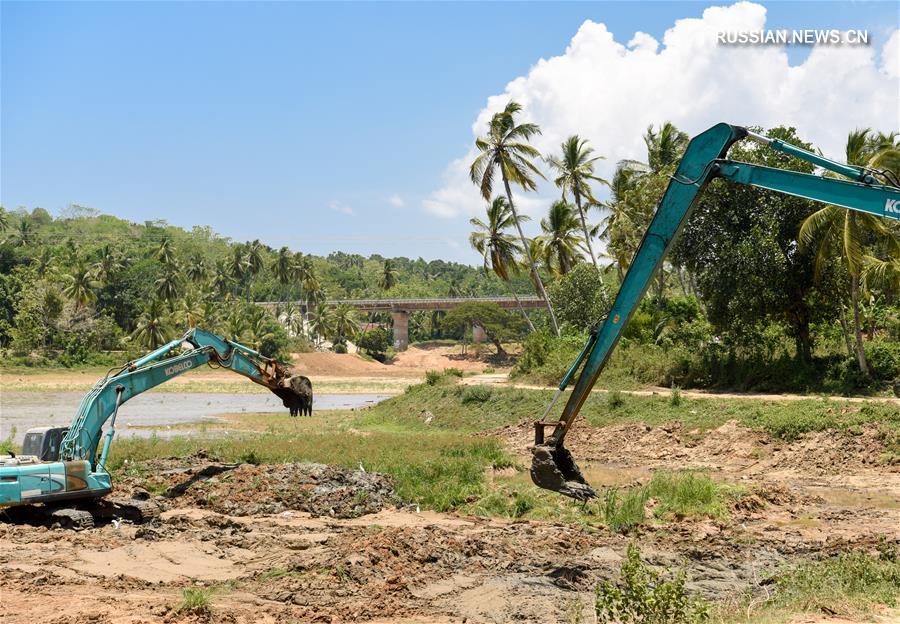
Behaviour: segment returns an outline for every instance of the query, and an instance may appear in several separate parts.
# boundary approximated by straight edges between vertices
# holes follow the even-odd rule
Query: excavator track
[[[119,518],[138,524],[150,522],[159,518],[161,511],[160,507],[153,501],[148,498],[122,497],[112,497],[99,500],[95,514],[106,519]]]

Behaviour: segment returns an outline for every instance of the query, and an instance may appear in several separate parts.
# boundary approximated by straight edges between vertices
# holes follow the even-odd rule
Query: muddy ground
[[[746,494],[735,502],[729,520],[694,519],[647,525],[629,535],[613,535],[603,528],[539,521],[508,521],[420,511],[396,498],[387,477],[311,464],[224,466],[207,457],[158,460],[143,466],[154,479],[128,478],[117,483],[123,493],[150,486],[164,510],[159,522],[148,526],[114,523],[79,532],[40,526],[0,523],[0,621],[62,623],[215,622],[591,622],[592,591],[599,580],[615,578],[627,544],[636,539],[650,564],[686,568],[690,589],[719,602],[749,592],[761,599],[771,588],[774,575],[796,561],[859,548],[874,549],[900,543],[900,468],[879,464],[882,445],[875,427],[851,433],[812,433],[788,444],[731,423],[707,433],[684,431],[675,423],[661,427],[633,425],[575,429],[570,444],[594,485],[624,485],[646,481],[657,468],[707,467],[715,477],[745,485]],[[183,587],[212,587],[211,610],[180,610]],[[514,453],[524,454],[527,426],[498,430]],[[827,615],[811,614],[803,622],[827,621]]]

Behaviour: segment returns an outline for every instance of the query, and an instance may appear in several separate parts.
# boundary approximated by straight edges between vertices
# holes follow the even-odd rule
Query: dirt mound
[[[171,486],[164,497],[167,507],[199,507],[230,515],[240,516],[282,513],[289,510],[306,512],[316,516],[331,516],[341,518],[350,518],[376,512],[399,503],[389,479],[383,475],[319,464],[303,463],[261,466],[244,464],[235,467],[212,464],[182,472],[170,482]]]
[[[349,353],[343,354],[320,352],[294,354],[292,364],[294,373],[313,377],[317,375],[328,376],[363,376],[384,374],[386,366],[377,362],[363,359],[357,355]]]
[[[605,427],[593,427],[581,424],[573,429],[566,438],[566,445],[580,464],[589,462],[629,466],[672,467],[673,461],[686,468],[698,467],[727,471],[737,471],[759,474],[775,471],[790,471],[816,475],[839,474],[843,471],[870,468],[878,465],[880,456],[885,450],[883,435],[877,425],[869,425],[853,431],[830,431],[805,433],[793,442],[780,441],[766,433],[750,429],[732,420],[715,429],[703,432],[695,430],[688,431],[677,421],[654,427],[638,423],[617,424]],[[532,428],[528,422],[488,432],[504,439],[509,449],[519,455],[527,455],[533,440]]]

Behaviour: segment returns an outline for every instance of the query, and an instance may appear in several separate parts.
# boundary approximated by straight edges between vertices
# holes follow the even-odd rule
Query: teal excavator
[[[692,138],[669,184],[648,229],[645,234],[608,315],[591,333],[584,348],[559,385],[558,391],[540,419],[536,421],[531,476],[536,485],[579,500],[587,500],[595,495],[563,442],[628,322],[708,183],[716,178],[778,192],[892,219],[900,219],[900,187],[895,172],[874,170],[833,161],[782,141],[770,139],[740,127],[721,123]],[[770,149],[801,159],[831,173],[828,177],[729,160],[726,155],[732,145],[743,139],[751,139]],[[581,368],[580,372],[559,420],[548,420],[550,410]],[[553,431],[547,438],[544,430],[551,427]]]
[[[116,416],[121,405],[132,398],[189,371],[204,365],[231,370],[269,389],[279,397],[292,416],[312,414],[312,383],[305,376],[293,375],[274,360],[238,343],[194,327],[179,338],[120,368],[112,369],[82,399],[71,425],[67,428],[42,427],[26,431],[20,455],[0,456],[0,509],[27,505],[35,513],[64,525],[79,528],[93,526],[95,516],[117,516],[139,522],[159,513],[152,501],[133,498],[103,498],[113,490],[106,464],[115,431]],[[109,422],[104,436],[103,428]]]

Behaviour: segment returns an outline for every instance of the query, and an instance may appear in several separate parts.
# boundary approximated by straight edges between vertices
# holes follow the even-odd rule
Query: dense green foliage
[[[498,356],[506,356],[502,343],[520,339],[525,328],[525,323],[521,316],[501,308],[494,303],[470,302],[459,305],[451,310],[442,321],[442,325],[447,331],[459,334],[469,327],[476,326],[481,327],[490,341],[496,346]]]
[[[486,277],[476,268],[454,263],[335,253],[323,258],[283,249],[274,250],[256,241],[239,243],[219,236],[204,226],[188,231],[160,222],[134,223],[74,206],[55,219],[41,208],[4,213],[8,228],[0,234],[0,347],[10,350],[12,363],[105,364],[122,360],[102,353],[123,350],[132,355],[159,345],[191,326],[202,326],[243,342],[270,355],[284,357],[289,350],[307,350],[306,341],[330,340],[339,345],[354,337],[361,318],[350,308],[315,306],[324,299],[394,297],[434,297],[502,294],[507,290],[498,277]],[[411,317],[410,328],[413,340],[441,336],[440,315],[418,314]],[[251,305],[249,301],[308,302],[308,309],[287,302],[269,310]],[[387,323],[389,319],[373,315],[371,321]]]

